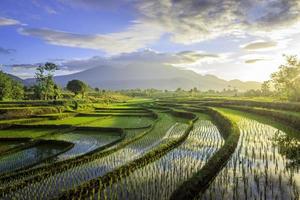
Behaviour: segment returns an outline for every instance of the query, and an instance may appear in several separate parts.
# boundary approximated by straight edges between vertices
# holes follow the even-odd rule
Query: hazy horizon
[[[51,0],[47,1],[29,0],[12,1],[8,0],[1,0],[0,8],[0,70],[24,78],[33,77],[37,63],[53,62],[61,66],[56,75],[61,75],[74,73],[102,65],[106,65],[114,67],[146,62],[161,65],[171,65],[185,69],[189,69],[201,74],[210,74],[226,80],[238,79],[244,81],[257,81],[261,82],[268,79],[271,73],[277,70],[280,64],[284,63],[283,54],[299,54],[300,42],[300,2],[296,0],[250,0],[240,1],[230,0],[226,1],[216,0],[194,0],[190,1],[170,0],[157,1],[153,0],[114,0],[107,2],[92,0]]]

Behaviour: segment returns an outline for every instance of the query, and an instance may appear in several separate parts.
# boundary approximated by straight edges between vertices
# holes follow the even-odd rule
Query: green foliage
[[[35,76],[37,83],[34,88],[34,93],[36,97],[36,98],[41,99],[47,100],[50,99],[57,99],[60,93],[59,90],[59,88],[55,83],[53,79],[53,75],[54,73],[58,68],[55,64],[46,62],[45,65],[41,65],[37,67],[37,71]]]
[[[50,132],[58,131],[57,129],[53,129],[37,128],[31,128],[25,127],[23,128],[12,128],[8,129],[0,130],[0,138],[36,138],[46,134]]]
[[[256,90],[252,89],[247,91],[244,93],[244,96],[249,97],[255,97],[262,96],[262,91],[260,90]]]
[[[84,96],[84,95],[86,92],[88,87],[87,86],[85,83],[79,80],[72,80],[68,82],[67,85],[67,89],[75,94],[75,96],[81,93],[83,98]]]
[[[287,98],[288,100],[295,101],[300,101],[300,60],[296,57],[298,56],[285,56],[287,62],[279,67],[279,71],[272,74],[271,79],[274,84],[274,85],[277,95],[283,98]]]
[[[29,117],[30,116],[43,114],[54,113],[59,113],[61,112],[63,108],[59,106],[46,106],[42,107],[18,107],[5,109],[0,109],[1,117],[2,118],[6,119],[19,118]]]
[[[270,81],[264,81],[262,85],[261,86],[261,92],[262,96],[268,96],[272,95],[272,93],[270,87]]]
[[[277,133],[275,137],[275,143],[279,146],[279,150],[281,154],[285,155],[286,157],[292,161],[288,164],[287,168],[293,168],[297,169],[300,165],[300,142],[294,138],[287,135],[285,135]]]
[[[14,80],[7,75],[1,71],[0,72],[0,100],[18,100],[23,99],[24,95],[24,89],[22,84],[17,81]]]
[[[274,109],[279,110],[300,111],[300,103],[292,102],[277,102],[261,101],[253,100],[233,99],[209,99],[211,100],[207,100],[201,101],[202,105],[219,106],[235,105],[246,106],[257,107]]]

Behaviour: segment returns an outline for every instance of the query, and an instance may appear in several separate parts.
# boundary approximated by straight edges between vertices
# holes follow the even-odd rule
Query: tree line
[[[29,87],[25,86],[19,81],[16,80],[4,72],[0,71],[0,100],[21,100],[25,98],[25,93],[32,94],[26,97],[30,99],[47,100],[56,100],[61,98],[63,89],[55,83],[54,78],[54,71],[58,70],[58,66],[53,63],[48,62],[43,65],[39,65],[36,69],[35,78],[35,84]],[[79,80],[73,80],[68,82],[66,89],[74,93],[74,97],[81,93],[82,98],[84,97],[86,92],[87,92],[88,88],[87,84]]]
[[[180,88],[178,88],[174,91],[150,89],[143,90],[139,89],[129,90],[122,90],[118,92],[128,96],[141,96],[148,97],[160,95],[168,96],[172,95],[189,96],[209,95],[228,96],[241,96],[256,97],[260,96],[265,97],[269,97],[292,101],[300,101],[300,61],[295,55],[289,56],[285,56],[286,62],[279,66],[279,70],[271,74],[270,80],[265,81],[261,86],[261,89],[255,90],[249,90],[243,93],[240,92],[235,88],[224,89],[223,91],[216,91],[212,90],[206,91],[201,91],[196,88],[186,91]],[[35,84],[30,87],[23,86],[22,84],[0,70],[0,100],[19,100],[24,99],[24,95],[28,93],[32,94],[28,99],[54,100],[62,98],[63,89],[54,82],[54,72],[59,68],[54,64],[48,62],[37,67],[35,77]],[[72,80],[67,83],[66,89],[74,93],[74,96],[79,96],[84,98],[86,93],[92,90],[87,84],[79,80]],[[94,91],[98,94],[105,94],[106,91],[95,87]]]
[[[245,93],[245,96],[249,96],[253,97],[257,96],[270,97],[278,98],[284,100],[295,101],[300,102],[300,61],[296,55],[284,55],[285,59],[285,63],[279,66],[279,70],[271,74],[270,80],[265,81],[261,86],[261,90],[250,90]]]
[[[19,100],[24,98],[24,89],[22,84],[16,80],[15,80],[8,75],[1,71],[0,72],[0,100],[10,99]]]

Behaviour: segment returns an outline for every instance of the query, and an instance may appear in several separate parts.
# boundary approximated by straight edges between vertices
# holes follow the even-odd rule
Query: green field
[[[297,128],[299,112],[291,110],[275,109],[279,104],[263,101],[259,104],[259,99],[255,99],[256,106],[243,105],[248,99],[237,101],[228,98],[204,99],[167,98],[158,100],[144,99],[134,99],[124,103],[110,104],[95,104],[93,109],[68,112],[39,114],[25,118],[1,120],[0,124],[5,124],[0,131],[0,197],[6,199],[175,199],[298,199],[300,192],[300,153],[300,132]],[[29,107],[21,104],[12,104],[13,108],[17,107],[24,108]],[[231,100],[230,105],[217,103]],[[280,113],[280,117],[276,118],[276,114]]]
[[[46,134],[58,131],[57,129],[53,129],[37,128],[31,128],[33,129],[27,128],[19,128],[17,129],[11,128],[8,129],[0,130],[0,138],[21,138],[34,138],[42,136]]]

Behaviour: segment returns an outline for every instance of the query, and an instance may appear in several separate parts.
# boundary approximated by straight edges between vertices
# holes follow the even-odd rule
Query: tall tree
[[[19,100],[23,98],[24,96],[24,89],[22,84],[15,80],[14,80],[6,74],[1,71],[0,72],[0,100]]]
[[[37,67],[37,71],[35,75],[35,76],[37,83],[35,87],[35,93],[38,98],[46,100],[54,96],[54,92],[55,88],[54,89],[55,84],[53,79],[53,75],[56,70],[58,70],[58,66],[53,63],[46,62],[45,65],[41,65]]]
[[[72,80],[67,83],[67,89],[75,94],[75,96],[79,94],[82,94],[82,98],[84,97],[85,93],[86,92],[88,87],[87,86],[85,83],[79,80]]]
[[[270,96],[272,92],[271,93],[270,85],[270,81],[264,81],[262,85],[261,86],[261,90],[262,96]]]
[[[282,96],[280,97],[285,97],[290,100],[295,101],[300,101],[300,60],[296,57],[298,56],[292,55],[294,56],[285,56],[287,62],[279,67],[279,71],[272,74],[271,77],[278,95]]]
[[[0,100],[8,99],[10,97],[11,91],[11,83],[9,78],[6,74],[1,71],[0,72]]]
[[[18,81],[12,80],[12,88],[11,99],[18,100],[20,100],[24,98],[24,86],[20,83]]]

